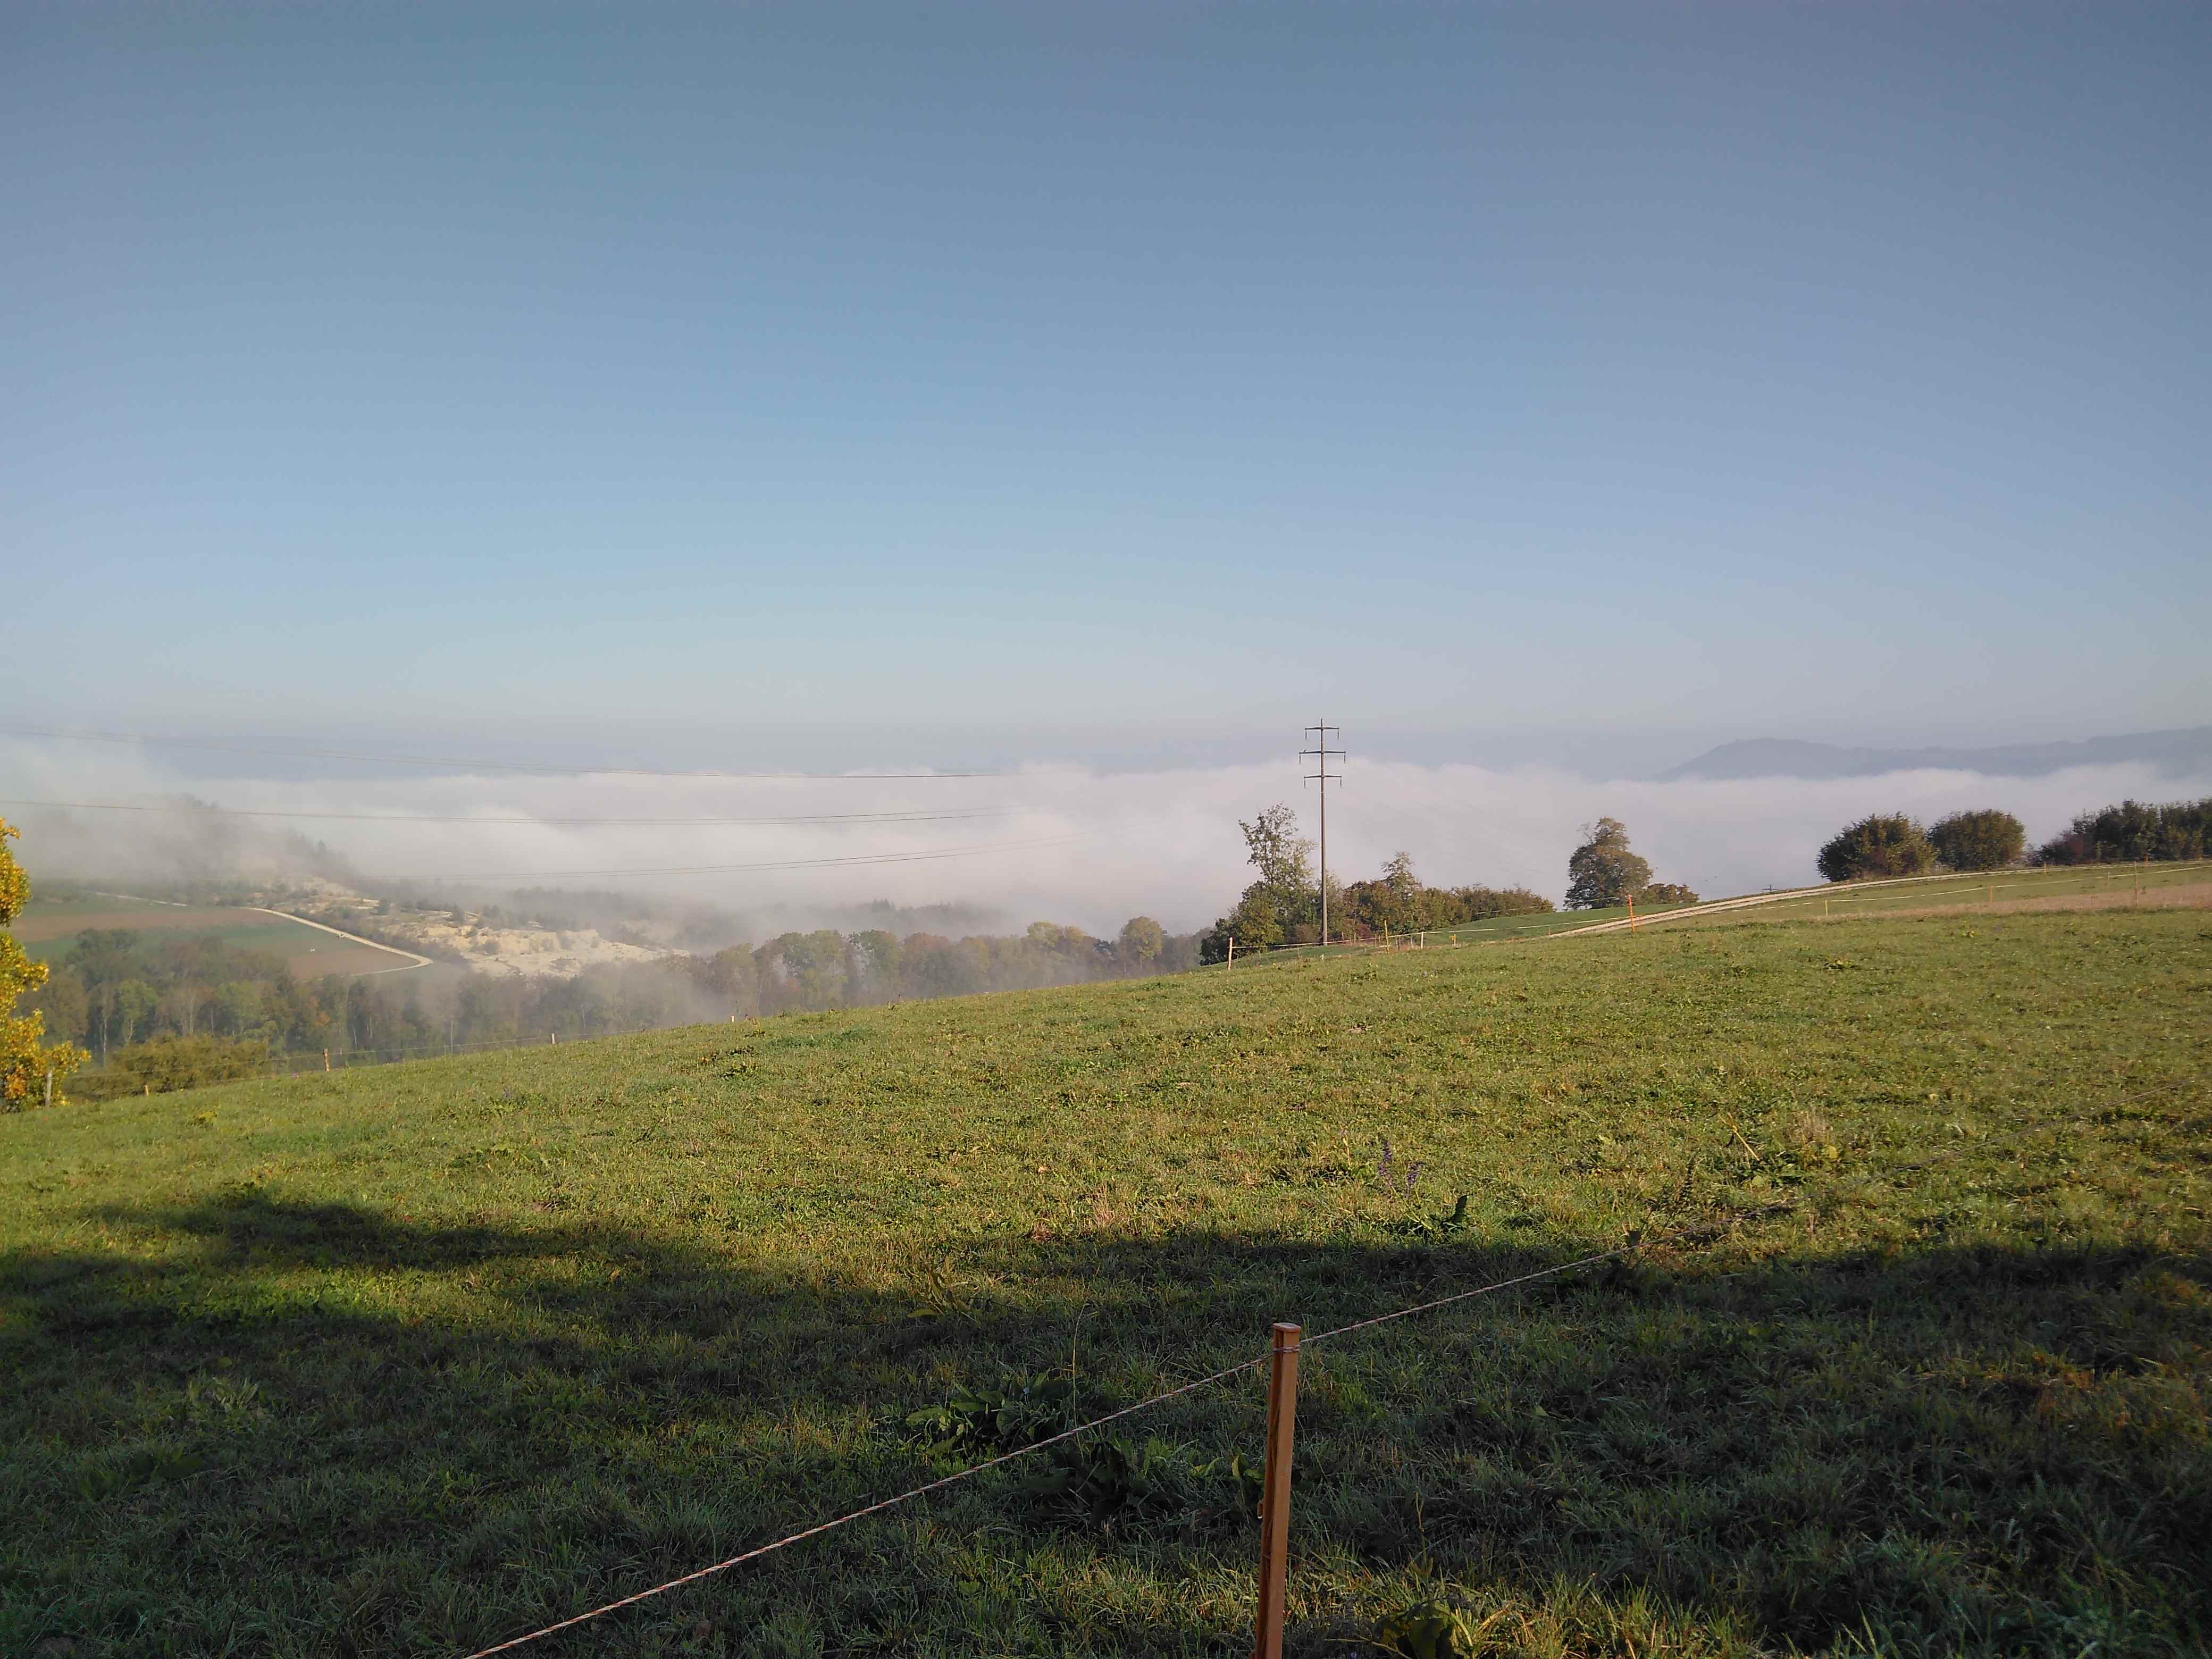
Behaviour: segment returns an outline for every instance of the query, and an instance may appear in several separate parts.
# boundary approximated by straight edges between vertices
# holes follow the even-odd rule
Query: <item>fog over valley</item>
[[[1285,801],[1309,836],[1319,829],[1314,792],[1289,754],[1278,763],[1118,772],[1042,764],[991,776],[896,779],[475,775],[279,778],[172,766],[155,750],[16,738],[0,744],[0,765],[33,877],[72,881],[366,881],[368,890],[474,903],[521,888],[614,895],[675,915],[708,909],[718,918],[681,940],[693,951],[823,925],[852,931],[884,902],[938,932],[1016,930],[1041,917],[1109,934],[1135,914],[1189,932],[1220,915],[1248,879],[1237,823]],[[2086,809],[2124,798],[2167,799],[2212,793],[2212,769],[2178,775],[2146,763],[2077,768],[2022,778],[1929,769],[1846,778],[1604,779],[1539,764],[1507,769],[1360,759],[1355,752],[1328,801],[1328,863],[1342,880],[1366,878],[1401,849],[1429,883],[1524,886],[1557,898],[1580,826],[1606,814],[1621,819],[1660,875],[1710,896],[1814,881],[1814,852],[1839,825],[1877,810],[1926,817],[1990,805],[2015,813],[2039,841]],[[222,812],[143,810],[187,800]],[[286,831],[328,853],[319,866]]]

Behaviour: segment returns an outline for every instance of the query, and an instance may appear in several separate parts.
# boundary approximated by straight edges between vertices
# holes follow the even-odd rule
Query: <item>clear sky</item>
[[[1652,771],[1728,736],[1939,742],[2064,738],[2211,720],[2212,7],[2002,5],[553,7],[10,7],[0,27],[0,542],[13,611],[6,692],[11,720],[178,732],[351,732],[617,751],[939,763],[1099,752],[1154,761],[1249,738],[1274,750],[1315,710],[1437,759],[1534,743],[1653,742]]]

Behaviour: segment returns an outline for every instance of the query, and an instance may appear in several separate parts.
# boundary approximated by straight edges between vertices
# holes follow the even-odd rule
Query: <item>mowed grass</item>
[[[1711,917],[1709,921],[1817,918],[1831,921],[1900,917],[1930,909],[1971,911],[1979,908],[1998,915],[2029,905],[2063,903],[2069,908],[2102,905],[2204,908],[2207,884],[2212,884],[2212,861],[2189,861],[2107,866],[2081,866],[2002,871],[1875,885],[1844,884]],[[1686,918],[1672,926],[1686,926],[1693,918]]]
[[[1054,1373],[1096,1411],[1261,1353],[1274,1318],[1315,1330],[1644,1237],[1638,1256],[1310,1346],[1302,1386],[1291,1589],[1293,1653],[1346,1654],[1381,1613],[1436,1595],[1456,1599],[1501,1655],[2201,1654],[2212,1640],[2209,1044],[2212,919],[2154,911],[1741,927],[1430,951],[714,1027],[0,1117],[0,1651],[89,1654],[465,1654],[957,1468],[904,1423],[956,1387]],[[1146,1471],[1086,1508],[1023,1491],[1020,1463],[535,1645],[538,1654],[1241,1654],[1249,1651],[1255,1527],[1219,1464],[1260,1448],[1261,1384],[1251,1372],[1115,1425]]]
[[[2207,908],[2212,860],[2140,865],[2039,868],[1916,878],[1900,882],[1828,885],[1732,910],[1708,910],[1705,906],[1661,905],[1638,907],[1635,921],[1669,918],[1668,928],[1817,918],[1826,921],[1914,916],[1923,913],[1991,907],[1991,914],[2063,902],[2065,908],[2150,904]],[[1425,930],[1395,942],[1427,948],[1554,935],[1632,919],[1626,906],[1498,918],[1449,928]],[[1742,894],[1707,900],[1706,905],[1758,896]],[[1340,949],[1350,953],[1373,947],[1352,945]]]
[[[1237,957],[1237,965],[1296,961],[1319,956],[1358,956],[1385,949],[1441,948],[1457,944],[1515,942],[1565,933],[1629,917],[1626,905],[1581,910],[1508,915],[1452,927],[1416,930],[1382,939],[1345,944],[1333,943],[1324,951],[1317,945],[1290,946]],[[1686,908],[1682,906],[1638,907],[1636,917],[1640,920]]]

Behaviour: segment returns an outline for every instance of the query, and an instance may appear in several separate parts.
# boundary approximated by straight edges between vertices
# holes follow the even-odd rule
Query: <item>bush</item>
[[[1636,896],[1648,905],[1672,904],[1680,905],[1695,904],[1699,902],[1699,895],[1684,884],[1655,882],[1647,885]]]
[[[1551,900],[1524,887],[1497,889],[1480,884],[1471,884],[1447,890],[1433,890],[1449,901],[1449,916],[1443,922],[1431,921],[1429,925],[1450,925],[1482,921],[1498,916],[1553,912],[1557,908]]]
[[[117,1050],[107,1066],[80,1074],[71,1092],[81,1099],[102,1100],[135,1094],[169,1092],[264,1074],[269,1064],[269,1045],[258,1039],[228,1041],[211,1036],[163,1038]]]
[[[1478,884],[1448,888],[1426,886],[1413,877],[1409,860],[1401,853],[1382,878],[1352,883],[1340,895],[1346,934],[1368,938],[1384,933],[1451,927],[1503,915],[1547,912],[1555,908],[1549,899],[1522,888],[1495,889]]]
[[[1959,811],[1937,821],[1927,830],[1928,837],[1942,863],[1955,872],[1994,871],[2021,861],[2026,848],[2026,830],[2021,821],[2009,813],[1994,809]]]
[[[2201,800],[2152,805],[2130,800],[2077,817],[2068,830],[2038,850],[2034,862],[2044,865],[2183,860],[2204,857],[2212,838],[2212,797]]]
[[[1824,878],[1832,882],[1899,878],[1923,873],[1936,862],[1936,852],[1921,824],[1907,816],[1876,814],[1846,827],[1822,848],[1818,855],[1818,867]]]
[[[1236,911],[1218,921],[1200,942],[1200,963],[1213,963],[1227,959],[1231,938],[1239,951],[1264,950],[1286,942],[1286,932],[1264,883],[1255,883],[1247,890]],[[1288,942],[1297,942],[1296,930],[1289,930]]]

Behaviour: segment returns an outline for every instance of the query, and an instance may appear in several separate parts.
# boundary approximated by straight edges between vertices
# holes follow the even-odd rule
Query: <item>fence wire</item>
[[[597,1619],[959,1483],[996,1468],[1068,1441],[1160,1404],[1269,1364],[1269,1355],[1262,1354],[1131,1404],[1019,1449],[988,1458],[962,1470],[793,1533],[705,1567],[466,1656],[466,1659],[483,1659]],[[1682,1233],[1650,1237],[1320,1333],[1304,1335],[1295,1348],[1622,1257],[1698,1230],[1686,1230]]]
[[[1265,1353],[1158,1394],[1024,1446],[764,1543],[707,1566],[467,1655],[465,1659],[485,1659],[675,1590],[939,1491],[1175,1399],[1270,1364]],[[1302,1336],[1292,1351],[1492,1294],[1633,1255],[1662,1245],[1695,1240],[1713,1243],[1733,1225],[1798,1212],[1817,1200],[1869,1182],[1923,1170],[1991,1144],[2006,1145],[2068,1126],[2046,1122],[2027,1126],[2008,1135],[1976,1140],[1918,1160],[1836,1179],[1816,1193],[1727,1213],[1661,1232],[1633,1237],[1622,1245]],[[2106,1103],[2112,1106],[2178,1092],[2188,1085],[2179,1083],[2137,1091]]]

